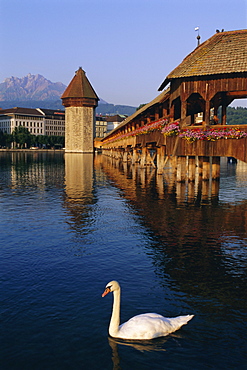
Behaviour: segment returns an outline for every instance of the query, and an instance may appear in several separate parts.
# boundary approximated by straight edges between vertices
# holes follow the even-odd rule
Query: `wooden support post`
[[[146,165],[147,149],[146,147],[142,147],[142,151],[140,161],[140,167],[145,167]]]
[[[210,161],[209,157],[205,157],[207,156],[203,157],[203,163],[202,174],[202,178],[203,180],[207,180],[208,181],[210,177]]]
[[[196,167],[195,158],[194,156],[189,156],[188,159],[188,181],[195,181],[195,171]]]
[[[122,150],[123,149],[119,148],[117,150],[117,158],[118,160],[122,160]]]
[[[123,162],[127,162],[128,158],[128,149],[127,148],[123,151],[122,158]]]
[[[212,156],[212,179],[214,180],[218,180],[220,177],[220,157],[218,157],[214,156],[213,158]]]
[[[184,156],[181,156],[177,157],[177,181],[180,182],[185,182],[186,178],[186,157]]]
[[[162,146],[157,148],[157,174],[159,175],[163,174],[164,165],[165,157],[165,146]]]
[[[226,125],[227,118],[226,115],[227,106],[226,99],[226,95],[224,94],[222,94],[222,114],[221,123],[222,125]]]
[[[151,149],[150,148],[146,148],[146,164],[147,166],[151,166],[153,165],[153,161],[150,151]]]
[[[172,173],[175,174],[177,173],[177,163],[178,157],[176,156],[172,156],[170,159],[171,164],[172,168]]]
[[[202,176],[203,168],[203,158],[202,156],[198,156],[197,165],[198,175],[199,177]]]
[[[173,103],[170,107],[170,116],[169,120],[170,122],[174,121],[174,118],[175,108]]]
[[[210,122],[210,101],[208,100],[206,100],[205,105],[205,112],[204,119],[206,126],[209,126]]]
[[[185,126],[186,124],[186,117],[187,109],[187,105],[186,101],[182,101],[181,104],[181,122],[182,126]]]
[[[131,162],[133,166],[136,162],[137,164],[137,159],[138,157],[137,152],[137,148],[133,148]]]

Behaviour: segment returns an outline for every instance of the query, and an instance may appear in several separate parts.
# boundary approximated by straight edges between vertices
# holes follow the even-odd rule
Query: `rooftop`
[[[61,99],[70,98],[89,98],[99,100],[98,96],[97,95],[86,76],[86,74],[84,70],[80,67],[75,73],[75,75],[61,97]]]
[[[159,88],[159,91],[163,90],[164,88],[172,79],[196,76],[202,76],[220,74],[225,74],[247,72],[247,28],[246,30],[242,30],[222,32],[218,32],[201,44],[184,59],[166,78]]]
[[[37,110],[38,109],[26,108],[19,107],[15,107],[13,108],[5,109],[1,109],[0,111],[0,115],[8,114],[12,114],[29,115],[42,116],[42,113]]]

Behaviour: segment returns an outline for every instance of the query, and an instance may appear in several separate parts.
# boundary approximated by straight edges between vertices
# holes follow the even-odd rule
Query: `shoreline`
[[[63,149],[4,149],[0,148],[0,152],[65,152],[65,150]]]

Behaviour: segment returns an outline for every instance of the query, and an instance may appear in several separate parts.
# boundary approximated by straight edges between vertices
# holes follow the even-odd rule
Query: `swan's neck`
[[[109,327],[109,332],[110,336],[115,337],[116,337],[117,334],[119,330],[120,318],[120,297],[121,293],[120,288],[113,292],[113,305],[112,314]]]

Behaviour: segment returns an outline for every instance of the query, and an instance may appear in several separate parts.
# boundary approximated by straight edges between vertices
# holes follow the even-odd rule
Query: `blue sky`
[[[195,26],[200,26],[199,30],[202,42],[212,36],[216,29],[234,30],[247,28],[247,0],[57,0],[0,0],[1,29],[0,34],[1,57],[0,66],[0,83],[9,76],[22,77],[31,74],[40,74],[53,82],[62,82],[67,85],[80,65],[84,69],[98,96],[110,103],[136,106],[150,101],[158,95],[158,88],[164,79],[197,45]]]

